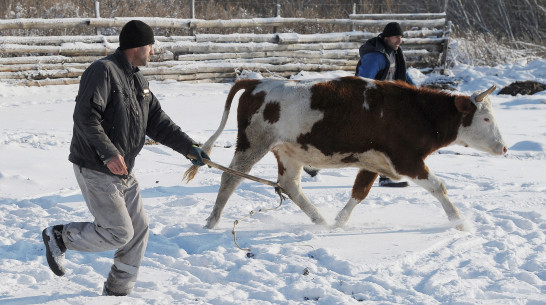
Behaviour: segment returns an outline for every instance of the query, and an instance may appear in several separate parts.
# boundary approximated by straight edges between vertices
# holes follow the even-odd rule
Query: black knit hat
[[[121,50],[122,50],[144,46],[151,44],[155,42],[152,28],[145,23],[141,21],[137,20],[133,20],[125,24],[122,29],[119,36],[119,45]]]
[[[382,33],[381,34],[382,37],[401,36],[403,36],[403,32],[399,23],[395,22],[391,22],[386,25]]]

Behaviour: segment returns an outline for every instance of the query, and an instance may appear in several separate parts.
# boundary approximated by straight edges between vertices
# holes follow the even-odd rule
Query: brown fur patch
[[[463,117],[462,126],[467,127],[471,125],[475,112],[477,109],[475,105],[471,102],[470,97],[466,96],[457,96],[455,99],[455,104],[459,112],[463,113]]]
[[[265,106],[263,114],[264,120],[272,124],[278,121],[280,117],[280,104],[277,102],[270,102]]]
[[[341,160],[341,162],[346,163],[355,163],[359,161],[358,158],[354,157],[356,156],[352,154],[351,155],[346,157]]]
[[[278,152],[275,150],[273,150],[273,154],[275,155],[278,165],[278,172],[279,176],[283,176],[285,171],[286,171],[286,168],[280,159]]]
[[[238,131],[237,138],[236,151],[244,151],[250,147],[250,143],[246,134],[246,128],[249,126],[251,118],[258,110],[264,102],[265,92],[259,92],[254,95],[252,93],[256,87],[260,82],[255,80],[252,82],[248,82],[244,92],[239,99],[239,104],[237,112]]]
[[[361,170],[358,174],[355,180],[352,191],[352,198],[362,201],[368,194],[378,174],[364,170]]]
[[[340,79],[316,84],[312,88],[311,108],[324,112],[324,118],[315,124],[310,132],[299,136],[297,140],[302,147],[313,146],[320,150],[324,155],[330,156],[336,153],[361,153],[374,149],[387,155],[399,173],[412,177],[422,174],[423,160],[431,153],[441,147],[447,146],[456,139],[458,127],[461,123],[462,115],[456,108],[454,102],[455,96],[444,92],[412,86],[400,81],[391,82],[381,81],[374,81],[376,87],[367,89],[367,80],[355,77],[345,77]],[[369,107],[362,106],[365,98]]]

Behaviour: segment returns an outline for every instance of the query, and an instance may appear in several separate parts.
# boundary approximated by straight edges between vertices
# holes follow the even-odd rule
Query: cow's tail
[[[222,118],[219,126],[215,133],[205,142],[201,148],[210,156],[211,151],[213,146],[217,139],[223,131],[227,122],[229,114],[233,99],[237,92],[243,89],[247,89],[250,87],[254,87],[259,80],[240,80],[235,83],[230,90],[227,97]],[[186,180],[188,182],[192,180],[198,172],[199,166],[193,164],[184,174],[182,181]]]

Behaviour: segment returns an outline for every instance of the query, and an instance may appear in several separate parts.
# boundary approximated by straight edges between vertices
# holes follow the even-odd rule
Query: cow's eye
[[[488,118],[484,118],[484,121],[489,122],[491,120]]]

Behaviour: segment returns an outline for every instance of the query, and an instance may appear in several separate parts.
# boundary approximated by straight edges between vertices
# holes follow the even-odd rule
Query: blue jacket
[[[390,64],[383,40],[381,37],[376,37],[369,40],[360,47],[359,51],[361,58],[357,66],[356,76],[364,77],[379,80],[385,80],[387,77],[388,71]],[[395,55],[396,59],[396,69],[394,79],[397,80],[402,80],[410,84],[415,85],[415,84],[407,72],[406,64],[402,49],[399,47]]]

